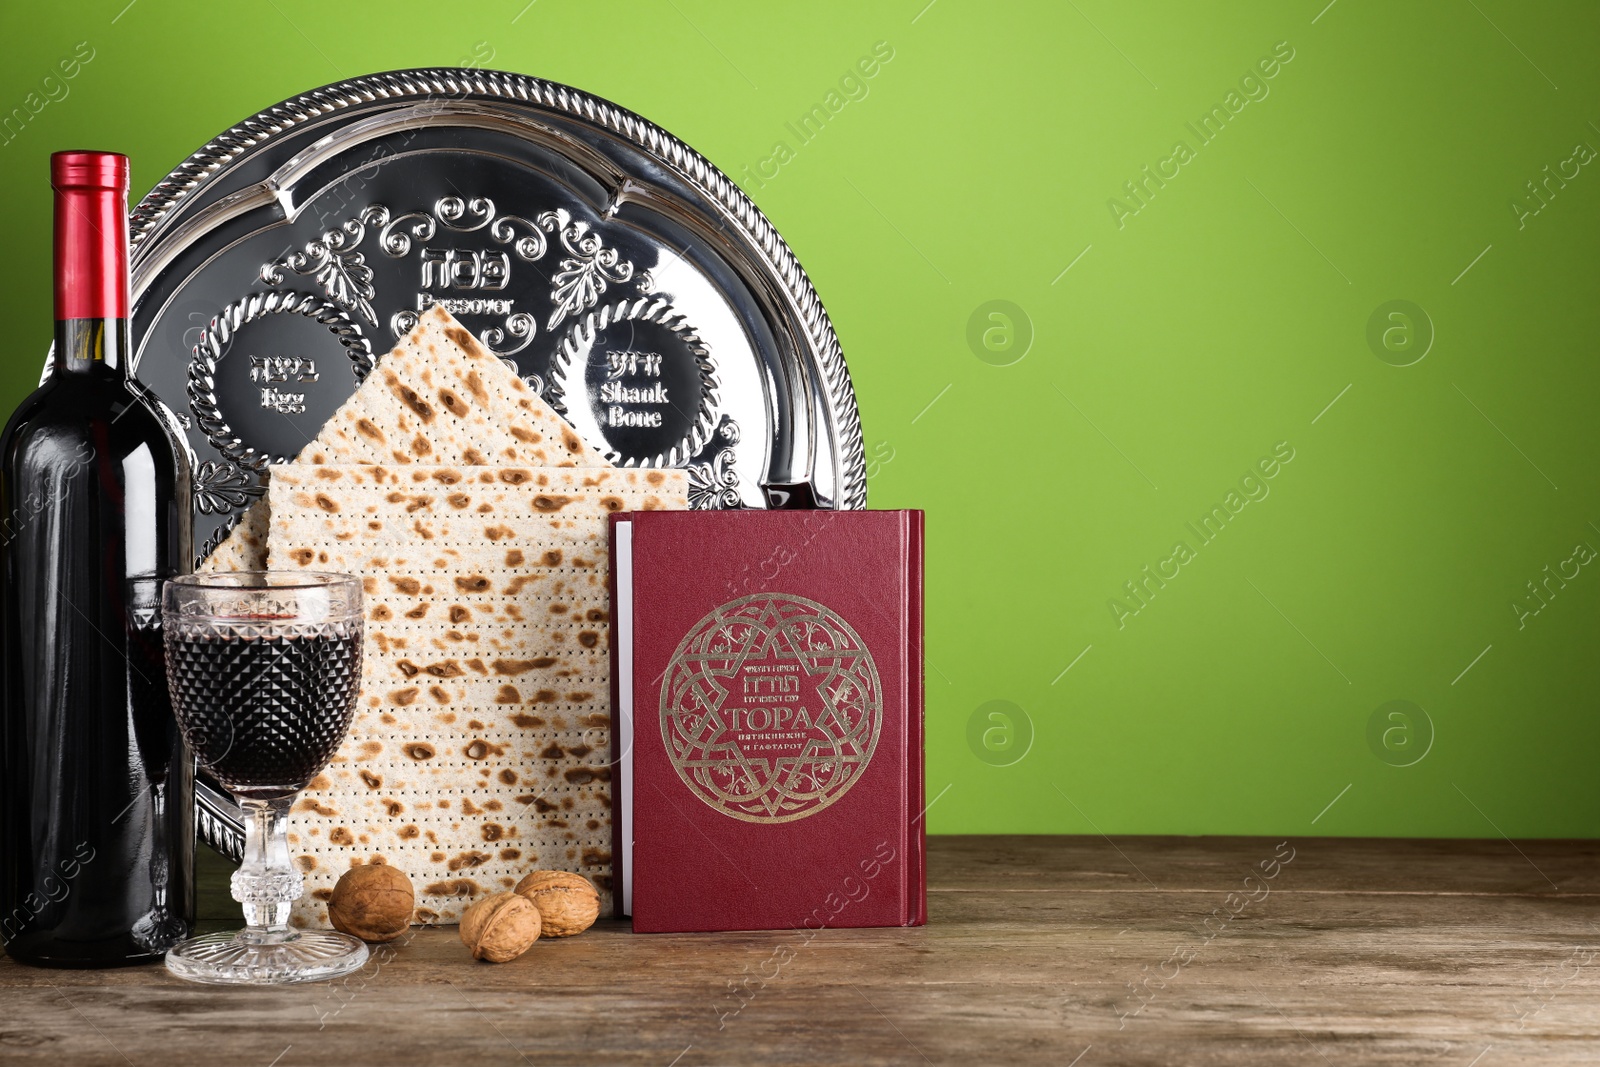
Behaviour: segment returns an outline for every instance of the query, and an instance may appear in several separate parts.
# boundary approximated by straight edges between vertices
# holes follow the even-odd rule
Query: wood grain
[[[1121,1064],[1571,1064],[1600,1062],[1600,872],[1596,842],[1294,839],[1292,860],[1272,866],[1279,840],[1244,838],[944,837],[929,839],[930,924],[926,929],[691,935],[632,935],[623,923],[605,922],[578,938],[540,942],[520,960],[499,966],[470,962],[452,930],[421,930],[375,958],[365,975],[338,983],[251,991],[186,985],[156,967],[106,972],[39,971],[0,960],[0,1062],[109,1064],[226,1063],[234,1065],[559,1064],[1049,1064],[1078,1067]],[[222,862],[206,852],[201,911],[211,929],[237,923]]]

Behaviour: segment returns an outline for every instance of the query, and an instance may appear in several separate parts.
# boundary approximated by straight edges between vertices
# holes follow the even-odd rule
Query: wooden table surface
[[[1435,1064],[1461,1066],[1600,1063],[1600,842],[1328,839],[1025,837],[930,838],[930,924],[922,929],[824,931],[807,943],[796,933],[637,936],[610,921],[575,939],[543,941],[510,965],[473,963],[451,930],[421,930],[375,958],[364,975],[336,983],[246,990],[185,984],[158,967],[92,972],[35,970],[0,959],[0,1063],[269,1066],[446,1064],[943,1064]],[[202,914],[233,915],[220,859],[205,851]]]

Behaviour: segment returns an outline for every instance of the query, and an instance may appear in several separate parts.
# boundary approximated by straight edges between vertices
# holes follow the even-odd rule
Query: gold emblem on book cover
[[[699,799],[726,815],[748,822],[779,823],[805,818],[838,801],[865,772],[880,737],[883,715],[881,682],[865,643],[844,620],[823,604],[787,593],[762,593],[734,599],[707,614],[685,636],[670,661],[661,692],[661,727],[667,754],[682,780]]]

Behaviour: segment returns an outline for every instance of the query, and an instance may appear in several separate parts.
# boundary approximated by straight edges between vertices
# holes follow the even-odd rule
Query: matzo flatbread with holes
[[[387,464],[507,464],[544,467],[609,467],[608,463],[503,362],[492,354],[447,312],[437,306],[425,313],[405,340],[380,360],[371,374],[296,457],[294,464],[382,463]],[[263,498],[246,509],[237,525],[201,566],[201,571],[265,569],[270,503]]]
[[[687,507],[684,471],[405,465],[286,465],[272,470],[270,562],[274,569],[332,570],[362,576],[366,597],[363,689],[355,722],[336,758],[296,803],[289,825],[291,851],[306,876],[308,892],[294,912],[298,924],[324,922],[327,892],[350,864],[380,856],[409,874],[417,890],[417,922],[453,923],[476,897],[511,888],[524,873],[540,866],[580,871],[609,897],[611,865],[608,545],[605,518],[613,511]]]

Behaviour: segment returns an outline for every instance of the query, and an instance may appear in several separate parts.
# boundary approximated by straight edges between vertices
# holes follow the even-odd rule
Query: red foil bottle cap
[[[127,156],[117,153],[86,151],[61,151],[51,155],[51,185],[57,189],[102,189],[127,194],[130,186],[130,162]]]
[[[129,312],[129,291],[127,202],[130,179],[129,157],[112,152],[68,151],[51,155],[51,180],[55,196],[54,231],[54,295],[56,319],[126,319]]]

